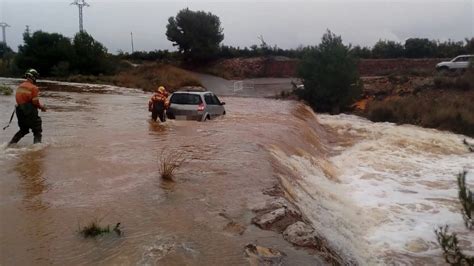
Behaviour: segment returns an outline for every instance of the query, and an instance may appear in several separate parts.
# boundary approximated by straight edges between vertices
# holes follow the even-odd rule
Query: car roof
[[[173,93],[176,94],[187,94],[202,95],[210,93],[213,93],[210,91],[200,91],[184,90],[180,90]]]
[[[458,55],[460,56],[455,56],[458,57],[474,57],[474,55]]]

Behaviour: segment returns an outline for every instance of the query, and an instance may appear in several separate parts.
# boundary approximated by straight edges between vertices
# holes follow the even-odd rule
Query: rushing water
[[[0,265],[48,264],[198,264],[203,265],[248,264],[242,250],[246,244],[253,243],[276,248],[286,253],[285,263],[293,265],[313,265],[322,263],[319,258],[307,251],[293,248],[277,233],[261,230],[251,225],[252,210],[271,198],[261,192],[280,181],[327,243],[349,260],[362,264],[427,262],[441,264],[443,260],[432,230],[438,225],[448,224],[457,232],[467,250],[473,251],[473,235],[464,229],[456,197],[456,174],[464,169],[474,171],[474,157],[462,144],[463,136],[409,126],[398,126],[383,123],[375,124],[353,116],[316,116],[304,105],[290,101],[226,97],[227,116],[209,122],[171,121],[161,124],[150,122],[146,108],[148,95],[136,91],[111,89],[107,94],[48,91],[43,92],[42,99],[50,108],[43,114],[44,144],[32,145],[32,134],[26,136],[17,147],[7,149],[6,144],[17,129],[14,124],[0,136]],[[157,158],[163,149],[184,153],[187,161],[178,172],[174,182],[164,182],[157,177]],[[80,238],[78,228],[95,219],[112,226],[119,221],[124,233],[121,237],[110,234],[93,240]],[[14,101],[13,96],[0,96],[0,120],[8,120]],[[241,235],[228,226],[232,222],[242,225],[245,230]]]

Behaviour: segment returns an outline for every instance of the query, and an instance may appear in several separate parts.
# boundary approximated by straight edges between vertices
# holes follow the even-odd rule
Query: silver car
[[[167,116],[169,119],[190,120],[205,121],[226,114],[225,108],[224,107],[225,103],[220,101],[216,95],[209,91],[200,91],[197,89],[187,89],[185,90],[181,90],[173,93],[170,98],[170,106],[167,112]]]

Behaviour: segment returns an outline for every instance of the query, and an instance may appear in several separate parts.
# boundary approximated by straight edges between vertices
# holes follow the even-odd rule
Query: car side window
[[[221,103],[217,96],[216,95],[212,95],[213,97],[213,101],[215,105],[221,105]]]
[[[460,57],[456,59],[455,62],[464,62],[468,61],[468,58],[466,57]]]
[[[213,98],[211,94],[205,94],[204,97],[206,104],[210,105],[214,104],[213,102]]]

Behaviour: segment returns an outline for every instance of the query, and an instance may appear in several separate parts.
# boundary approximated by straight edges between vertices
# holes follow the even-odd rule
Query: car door
[[[216,111],[216,116],[223,115],[225,111],[224,107],[222,103],[219,99],[214,93],[213,96],[212,94],[214,100]]]
[[[213,96],[211,93],[207,93],[204,95],[204,99],[206,103],[206,111],[212,119],[213,117],[214,119],[216,110],[215,106]]]
[[[465,56],[460,56],[454,60],[453,68],[456,69],[464,69],[468,67],[469,61],[469,57]]]

